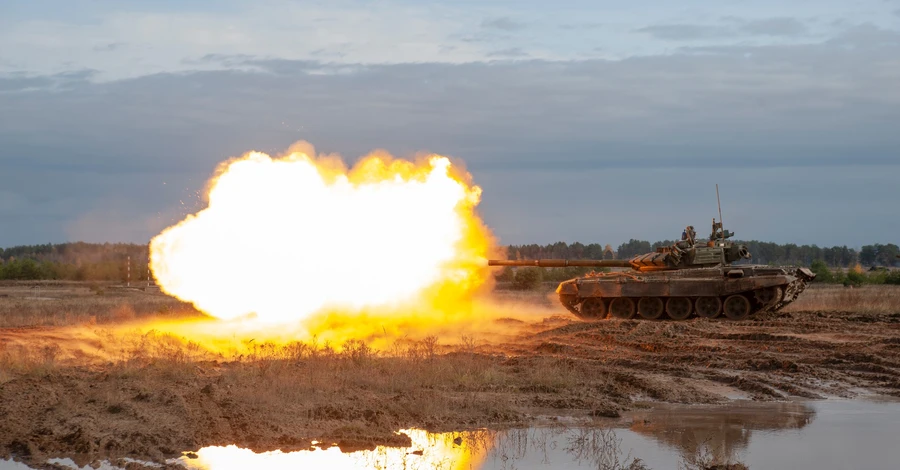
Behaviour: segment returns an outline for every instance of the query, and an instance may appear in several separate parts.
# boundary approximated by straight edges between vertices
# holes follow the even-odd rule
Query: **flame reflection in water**
[[[412,446],[404,448],[381,446],[371,450],[343,452],[337,447],[287,452],[278,451],[258,453],[235,446],[219,447],[206,447],[199,450],[195,459],[181,458],[177,462],[190,470],[226,470],[252,468],[281,469],[309,468],[334,470],[357,469],[402,470],[476,470],[486,468],[517,469],[523,464],[544,468],[550,464],[584,466],[592,468],[626,468],[634,459],[624,454],[620,446],[621,440],[611,428],[576,428],[556,427],[552,428],[525,428],[500,431],[484,430],[444,433],[430,433],[420,430],[400,430],[410,438]],[[550,455],[561,453],[568,456],[560,460]]]
[[[337,447],[289,452],[271,452],[257,453],[234,446],[201,448],[196,459],[181,458],[178,462],[190,469],[205,470],[225,470],[249,468],[300,468],[406,470],[434,469],[453,470],[544,468],[627,468],[640,462],[639,457],[655,455],[689,464],[708,459],[718,462],[738,462],[747,451],[755,431],[772,432],[803,429],[813,421],[816,412],[806,403],[749,404],[729,406],[666,407],[634,413],[632,424],[623,432],[629,443],[623,448],[623,440],[614,428],[583,426],[566,427],[560,423],[553,427],[520,428],[500,431],[484,430],[443,433],[431,433],[421,430],[401,430],[411,441],[411,445],[404,448],[380,446],[372,450],[343,452]],[[634,440],[639,436],[658,442],[658,448],[646,441]],[[632,455],[636,445],[640,446],[639,455]]]
[[[439,469],[446,470],[466,470],[479,468],[491,442],[489,431],[475,431],[460,433],[431,433],[421,430],[400,430],[411,438],[412,445],[406,448],[379,446],[373,450],[343,452],[337,447],[321,448],[292,452],[277,451],[258,453],[232,445],[224,447],[205,447],[196,452],[197,459],[180,458],[178,462],[190,469],[203,470],[230,470],[256,468],[279,469],[283,468],[345,470],[354,469],[413,470]]]

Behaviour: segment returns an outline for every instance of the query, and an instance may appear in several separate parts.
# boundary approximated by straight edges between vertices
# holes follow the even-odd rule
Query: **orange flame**
[[[317,156],[311,146],[301,142],[277,159],[255,151],[223,164],[209,186],[208,207],[165,230],[151,241],[151,269],[162,290],[219,319],[231,319],[251,316],[268,323],[294,322],[324,311],[354,312],[440,304],[467,296],[490,279],[485,260],[494,240],[474,210],[480,201],[481,189],[472,184],[471,176],[444,156],[431,154],[412,161],[394,159],[385,152],[371,153],[349,170],[337,156]]]

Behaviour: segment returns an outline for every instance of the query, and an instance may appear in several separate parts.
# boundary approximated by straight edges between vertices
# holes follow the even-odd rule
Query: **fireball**
[[[278,159],[256,151],[222,164],[209,184],[208,206],[161,233],[150,242],[152,272],[162,290],[221,320],[250,317],[269,323],[295,322],[322,311],[349,312],[430,304],[467,295],[485,283],[489,276],[484,266],[493,239],[476,213],[482,189],[472,183],[471,176],[445,156],[431,154],[411,161],[392,158],[387,152],[370,153],[350,169],[336,156],[317,156],[310,145],[298,144]]]

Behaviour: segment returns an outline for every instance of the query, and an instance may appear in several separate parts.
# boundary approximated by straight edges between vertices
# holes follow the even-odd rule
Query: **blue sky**
[[[76,2],[38,0],[0,3],[0,246],[73,240],[142,242],[201,204],[198,195],[217,162],[251,149],[277,152],[300,138],[350,159],[378,147],[403,155],[426,149],[463,159],[484,191],[482,214],[505,243],[580,241],[618,244],[630,238],[655,239],[677,237],[684,225],[706,226],[715,212],[714,183],[720,183],[728,224],[743,238],[826,245],[897,242],[900,231],[900,132],[900,1],[610,1],[300,2],[106,1]]]

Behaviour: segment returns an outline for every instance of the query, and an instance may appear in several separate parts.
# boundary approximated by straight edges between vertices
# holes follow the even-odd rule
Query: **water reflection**
[[[190,469],[215,470],[253,468],[326,468],[330,470],[349,469],[406,470],[432,469],[453,470],[496,469],[516,469],[533,464],[544,466],[564,463],[587,464],[593,468],[643,468],[627,466],[637,460],[621,451],[621,441],[612,428],[573,428],[555,427],[520,429],[497,431],[483,430],[448,433],[430,433],[420,430],[402,430],[411,438],[412,446],[404,448],[380,446],[373,450],[342,452],[338,447],[320,448],[305,451],[285,452],[280,451],[257,453],[234,446],[201,448],[192,458],[183,457],[177,462]],[[567,454],[568,458],[561,458],[560,453]]]
[[[595,427],[567,427],[558,426],[498,431],[482,430],[448,433],[430,433],[420,430],[402,430],[411,439],[412,445],[404,448],[380,446],[373,450],[342,452],[338,447],[316,448],[307,451],[255,453],[235,446],[203,448],[196,452],[196,458],[181,457],[178,462],[190,469],[221,470],[252,468],[303,468],[404,470],[435,469],[450,470],[547,468],[592,468],[603,469],[626,468],[643,468],[638,455],[631,455],[633,451],[623,452],[622,440],[615,429]],[[635,413],[627,431],[618,430],[628,436],[640,435],[651,438],[666,447],[677,451],[683,463],[739,461],[740,453],[747,449],[753,432],[801,429],[814,420],[815,410],[803,403],[749,404],[722,407],[666,407]],[[653,453],[653,448],[639,448],[639,453]]]
[[[754,431],[798,430],[811,423],[816,414],[814,408],[805,403],[746,403],[721,406],[665,407],[633,414],[633,423],[629,430],[652,438],[665,445],[679,450],[687,461],[704,455],[718,462],[736,461],[741,453],[747,449]]]
[[[644,468],[639,466],[629,466],[640,461],[621,451],[621,440],[612,428],[583,427],[569,428],[559,426],[550,428],[539,428],[517,429],[494,433],[489,451],[481,460],[482,466],[474,468],[486,469],[510,470],[535,467],[540,468],[570,468],[568,467],[605,469]]]
[[[205,447],[196,452],[196,458],[192,459],[185,457],[179,458],[179,463],[190,469],[221,470],[256,468],[319,468],[332,470],[355,469],[400,470],[423,470],[427,469],[454,470],[478,469],[493,440],[494,431],[476,431],[457,433],[430,433],[420,430],[401,430],[411,438],[412,445],[406,448],[379,446],[375,449],[343,453],[338,447],[316,448],[307,451],[287,452],[280,451],[257,453],[236,446],[218,447]]]

